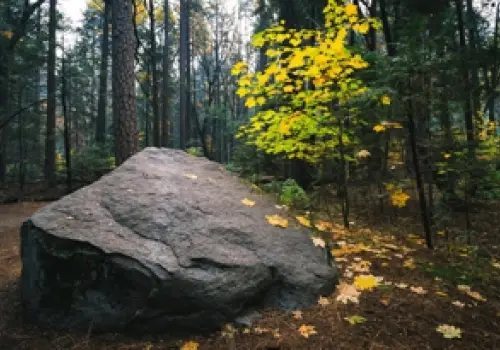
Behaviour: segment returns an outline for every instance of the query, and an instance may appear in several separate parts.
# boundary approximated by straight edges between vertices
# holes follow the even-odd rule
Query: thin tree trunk
[[[108,96],[107,97],[108,75],[109,45],[109,20],[111,7],[110,0],[104,0],[104,6],[101,48],[101,60],[100,65],[99,86],[98,111],[96,126],[96,142],[102,144],[106,141],[106,111]]]
[[[152,102],[153,118],[153,147],[161,147],[161,123],[159,111],[158,98],[158,80],[157,57],[156,32],[156,23],[154,11],[154,0],[149,0],[149,8],[150,30],[150,59],[152,74]]]
[[[72,175],[71,152],[70,127],[70,121],[68,113],[67,102],[67,96],[68,90],[66,74],[67,74],[66,65],[66,61],[63,51],[62,66],[62,86],[61,101],[63,109],[64,127],[64,143],[65,155],[66,175],[66,179],[67,193],[70,193],[72,190]]]
[[[54,187],[56,183],[56,165],[55,161],[56,153],[56,79],[55,71],[56,57],[56,30],[57,26],[56,5],[56,0],[50,0],[49,29],[49,49],[48,53],[47,80],[47,108],[45,161],[45,179],[49,187]]]
[[[411,98],[408,98],[408,103],[407,113],[409,133],[411,150],[416,181],[422,222],[424,230],[426,243],[429,249],[433,248],[430,218],[425,193],[424,183],[423,183],[418,154],[416,128],[414,118],[413,102]],[[413,91],[410,81],[409,86],[409,92]]]
[[[180,148],[185,150],[187,138],[188,126],[189,97],[188,90],[190,89],[189,84],[188,70],[190,69],[189,61],[188,57],[189,53],[189,7],[188,0],[180,0],[180,46],[179,65],[180,71],[179,75],[180,83],[180,115],[179,128]]]
[[[170,79],[170,45],[171,47],[170,38],[170,11],[169,0],[164,0],[164,16],[165,20],[164,25],[164,36],[163,59],[163,86],[162,119],[162,147],[168,147],[171,143],[171,126],[172,120],[171,109],[172,111],[171,102]]]

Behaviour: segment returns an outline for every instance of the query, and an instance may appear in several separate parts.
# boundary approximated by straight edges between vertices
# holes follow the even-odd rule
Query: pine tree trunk
[[[113,122],[115,133],[115,144],[116,164],[120,165],[126,160],[138,151],[137,113],[135,83],[135,48],[136,44],[132,16],[132,2],[128,0],[113,0],[112,5],[112,51],[113,67],[112,71],[113,109]]]
[[[159,113],[158,96],[158,74],[156,54],[157,54],[156,35],[156,24],[154,12],[154,0],[149,0],[149,7],[150,29],[150,46],[151,44],[150,58],[152,73],[152,99],[153,121],[153,147],[161,147],[161,122]]]
[[[162,147],[168,147],[171,142],[171,122],[172,124],[171,108],[170,75],[170,35],[170,11],[169,0],[164,0],[164,16],[165,20],[164,27],[164,36],[163,59],[163,76],[162,121]]]
[[[110,0],[104,0],[104,7],[101,48],[101,57],[99,81],[98,113],[96,123],[96,142],[102,144],[105,142],[106,136],[106,118],[107,96],[108,69],[109,47],[109,19],[111,7],[109,3]]]
[[[44,166],[45,179],[49,187],[54,187],[56,183],[56,165],[55,161],[56,155],[56,79],[55,71],[56,55],[56,30],[57,26],[56,7],[56,0],[50,0],[49,27],[49,44],[47,74],[47,111],[45,153],[45,168]]]

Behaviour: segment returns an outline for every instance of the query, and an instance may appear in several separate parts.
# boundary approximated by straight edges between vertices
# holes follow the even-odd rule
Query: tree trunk
[[[164,16],[165,20],[164,25],[164,36],[163,59],[163,76],[162,121],[162,147],[168,147],[171,143],[171,125],[172,121],[171,108],[170,74],[170,45],[171,47],[170,38],[170,11],[169,0],[164,0]]]
[[[466,126],[469,151],[469,154],[472,158],[474,154],[474,147],[473,143],[475,138],[474,134],[473,113],[471,99],[471,89],[469,77],[469,73],[466,61],[466,55],[467,51],[465,35],[465,30],[463,18],[463,5],[461,0],[455,0],[456,13],[459,36],[459,45],[461,53],[462,75],[464,83],[464,94],[463,98],[464,102],[464,117]]]
[[[427,204],[424,185],[420,168],[420,162],[418,154],[417,139],[415,123],[413,114],[414,112],[412,99],[408,97],[407,102],[408,107],[407,112],[408,124],[411,152],[413,160],[413,164],[417,186],[422,223],[424,229],[426,244],[429,249],[433,248],[430,217]],[[413,89],[410,81],[408,93],[412,93]]]
[[[70,127],[70,121],[68,113],[67,102],[67,96],[68,90],[66,74],[67,73],[66,66],[66,60],[64,57],[64,53],[63,51],[62,66],[62,86],[61,101],[63,109],[64,127],[64,145],[65,155],[66,175],[66,179],[67,193],[70,193],[72,190],[72,175],[71,152]]]
[[[188,139],[189,127],[188,117],[190,101],[189,93],[190,87],[190,80],[189,37],[189,0],[180,0],[180,54],[179,58],[180,78],[180,125],[179,129],[180,145],[181,150],[186,148],[186,143]]]
[[[154,0],[149,0],[149,7],[150,29],[150,58],[152,74],[152,98],[153,122],[153,147],[161,147],[161,123],[159,111],[158,98],[158,80],[157,57],[156,32],[156,24],[154,12]]]
[[[113,122],[115,133],[115,144],[116,164],[120,165],[126,160],[138,151],[137,114],[135,83],[135,42],[132,14],[132,2],[128,0],[112,0],[112,55],[113,63],[112,68]]]
[[[8,117],[7,108],[8,97],[9,69],[8,64],[7,60],[8,60],[7,52],[0,47],[0,121],[4,121],[4,119]],[[5,185],[6,167],[6,156],[7,134],[7,130],[8,124],[0,130],[0,186]]]
[[[98,112],[96,123],[96,142],[100,144],[104,144],[106,137],[106,111],[108,95],[107,94],[108,70],[109,48],[109,19],[111,7],[109,1],[111,0],[104,0],[103,26],[102,27],[101,56],[99,82]]]
[[[56,77],[55,73],[56,55],[56,29],[57,27],[56,0],[50,0],[49,29],[49,48],[48,55],[47,78],[47,111],[45,153],[45,180],[50,188],[55,186],[56,182],[56,165],[55,161],[56,157]]]

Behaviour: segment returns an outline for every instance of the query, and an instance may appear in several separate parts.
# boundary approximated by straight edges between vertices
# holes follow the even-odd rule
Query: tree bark
[[[190,80],[189,73],[190,69],[189,50],[189,0],[180,0],[180,54],[179,58],[180,76],[180,124],[179,126],[180,148],[185,150],[188,137],[189,128],[188,117],[190,100],[189,96],[190,84]]]
[[[96,123],[96,142],[100,144],[104,144],[106,137],[106,121],[107,93],[108,71],[109,47],[109,19],[111,7],[109,1],[111,0],[104,0],[104,7],[102,32],[101,51],[101,58],[100,69],[99,84],[98,113]]]
[[[171,142],[171,125],[172,121],[171,108],[170,74],[170,45],[171,47],[170,38],[170,11],[169,0],[164,0],[164,36],[163,59],[163,80],[162,103],[162,147],[168,147]]]
[[[113,67],[112,71],[113,109],[113,122],[115,133],[115,146],[116,164],[120,165],[133,155],[138,151],[137,112],[135,84],[135,47],[136,45],[132,15],[132,2],[128,0],[112,0],[112,51]]]
[[[55,186],[56,182],[56,97],[56,77],[55,73],[56,57],[56,30],[57,26],[56,5],[56,0],[50,0],[49,19],[49,42],[47,74],[47,118],[46,122],[45,163],[44,172],[47,185],[51,188]]]
[[[153,147],[161,147],[161,123],[159,111],[158,98],[158,80],[157,57],[156,32],[156,24],[154,10],[154,0],[149,0],[149,8],[150,30],[150,58],[152,74],[152,98],[153,122]]]

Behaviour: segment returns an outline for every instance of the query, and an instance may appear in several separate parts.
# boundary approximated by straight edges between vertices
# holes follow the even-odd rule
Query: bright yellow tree
[[[267,47],[268,64],[262,72],[250,72],[247,62],[239,62],[232,68],[232,74],[239,76],[237,95],[245,99],[245,105],[249,108],[257,108],[257,112],[250,120],[249,124],[242,127],[238,136],[245,137],[247,143],[271,154],[285,154],[290,158],[297,158],[313,163],[325,158],[334,156],[334,150],[339,144],[348,145],[351,141],[347,134],[342,132],[343,122],[348,115],[351,125],[356,123],[357,108],[352,104],[353,100],[367,93],[367,89],[361,80],[354,76],[354,72],[366,68],[369,64],[358,54],[354,54],[345,44],[350,32],[365,34],[373,27],[378,29],[379,25],[375,19],[363,19],[358,16],[358,8],[354,4],[340,5],[334,0],[329,0],[324,12],[326,21],[322,30],[302,30],[286,29],[283,22],[254,35],[252,45],[258,48]],[[384,98],[382,104],[388,104],[388,98]]]

